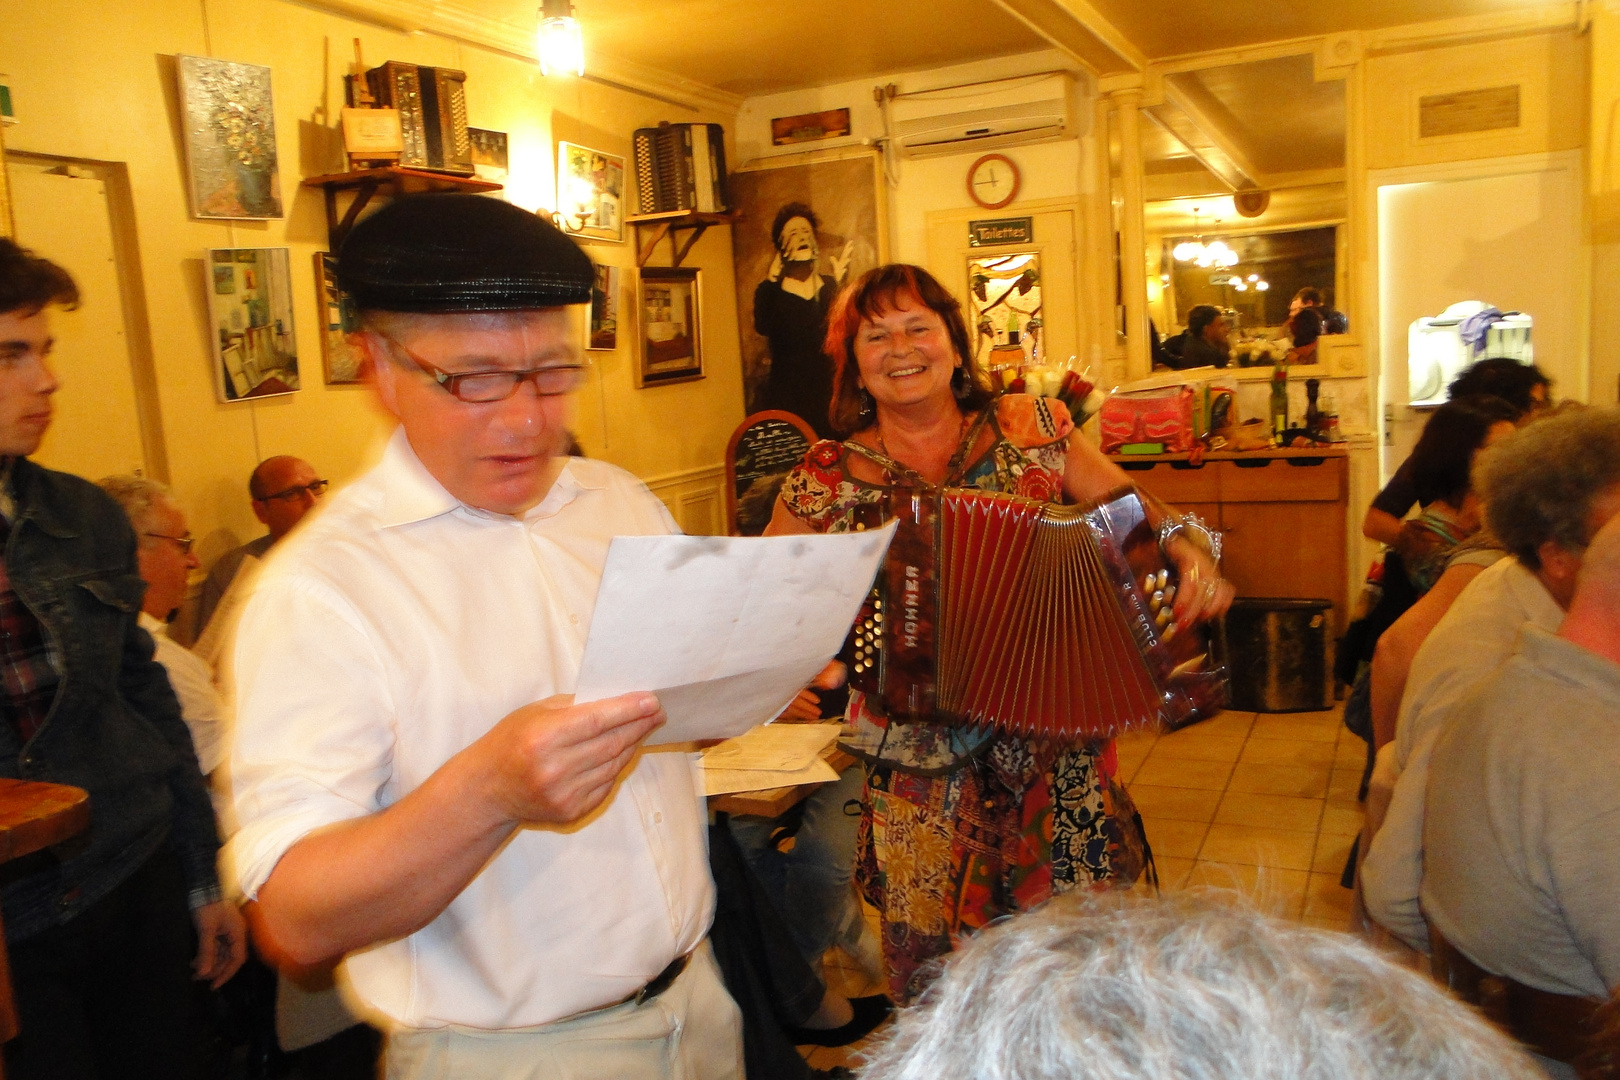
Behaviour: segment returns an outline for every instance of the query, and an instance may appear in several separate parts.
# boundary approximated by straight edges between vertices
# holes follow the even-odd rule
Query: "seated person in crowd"
[[[1373,841],[1362,871],[1363,900],[1372,918],[1416,949],[1427,951],[1427,927],[1417,905],[1423,866],[1422,832],[1429,752],[1439,731],[1476,684],[1499,669],[1512,654],[1521,627],[1527,624],[1555,632],[1574,593],[1576,574],[1593,535],[1620,511],[1620,408],[1579,410],[1544,419],[1502,441],[1481,457],[1475,472],[1489,530],[1508,555],[1485,569],[1475,568],[1464,589],[1427,631],[1426,597],[1407,614],[1420,619],[1409,627],[1405,615],[1385,637],[1422,633],[1405,677],[1392,741],[1379,751],[1380,786],[1394,788],[1387,813],[1373,831]]]
[[[1603,1000],[1620,987],[1620,750],[1620,518],[1611,518],[1587,547],[1567,611],[1556,635],[1532,624],[1522,629],[1515,655],[1454,709],[1433,748],[1426,803],[1421,906],[1433,929],[1481,968],[1546,992]]]
[[[1187,328],[1182,338],[1183,342],[1179,357],[1167,361],[1174,369],[1181,370],[1209,366],[1225,368],[1229,363],[1230,349],[1228,340],[1229,328],[1226,319],[1218,309],[1210,305],[1198,305],[1189,310]]]
[[[1320,292],[1311,286],[1300,290],[1290,303],[1289,318],[1284,324],[1282,336],[1290,342],[1287,364],[1308,364],[1317,362],[1317,343],[1320,336],[1325,332]]]
[[[1368,775],[1372,764],[1372,752],[1379,744],[1374,727],[1370,671],[1381,636],[1437,581],[1450,561],[1485,540],[1473,540],[1479,527],[1478,504],[1470,489],[1470,469],[1475,454],[1483,447],[1513,431],[1514,409],[1498,399],[1480,396],[1446,402],[1430,416],[1410,458],[1414,488],[1426,506],[1424,512],[1403,527],[1401,546],[1384,550],[1377,586],[1368,588],[1337,652],[1336,673],[1339,680],[1354,687],[1346,706],[1346,725],[1369,742]]]
[[[152,480],[134,476],[115,476],[102,479],[98,485],[120,504],[137,533],[137,565],[147,587],[138,623],[151,634],[156,646],[155,658],[165,668],[179,701],[203,773],[210,777],[225,757],[229,718],[207,663],[168,636],[168,624],[184,599],[190,571],[198,567],[185,515],[166,487]]]
[[[281,455],[265,459],[251,473],[248,485],[252,510],[259,521],[269,527],[266,535],[225,553],[211,567],[203,585],[196,618],[196,637],[200,640],[220,603],[229,590],[248,556],[260,561],[313,508],[328,486],[328,481],[319,478],[310,463],[296,457]]]
[[[1112,892],[1068,894],[981,932],[950,960],[922,1004],[901,1014],[890,1038],[869,1052],[861,1080],[1303,1080],[1538,1080],[1543,1076],[1520,1048],[1430,981],[1391,962],[1346,934],[1294,926],[1242,908],[1180,893],[1156,899]]]
[[[1535,413],[1546,407],[1551,380],[1537,368],[1509,358],[1488,358],[1478,362],[1458,376],[1448,389],[1448,399],[1455,399],[1478,395],[1488,395],[1505,400],[1517,410],[1519,423],[1525,422]],[[1419,502],[1412,480],[1412,461],[1410,457],[1397,470],[1369,507],[1362,526],[1363,536],[1398,548],[1401,543],[1402,518]]]

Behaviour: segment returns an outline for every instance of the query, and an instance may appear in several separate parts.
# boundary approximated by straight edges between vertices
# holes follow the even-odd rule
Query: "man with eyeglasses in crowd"
[[[225,553],[211,567],[200,594],[196,619],[196,635],[199,639],[248,558],[259,560],[312,510],[328,487],[328,481],[319,478],[310,463],[293,456],[279,455],[265,459],[255,468],[249,479],[249,493],[254,514],[269,530],[266,535]]]
[[[396,1080],[455,1075],[460,1080],[585,1076],[719,1080],[741,1077],[740,1019],[704,942],[715,903],[704,843],[705,808],[689,754],[637,750],[665,717],[650,692],[575,706],[571,698],[610,538],[674,530],[664,506],[630,475],[602,462],[565,457],[571,394],[583,383],[579,305],[589,301],[594,268],[577,245],[544,219],[498,200],[453,194],[403,197],[356,225],[342,246],[336,275],[358,308],[376,398],[400,422],[379,464],[329,503],[267,563],[243,612],[235,654],[239,724],[232,767],[241,830],[233,842],[244,891],[257,898],[265,932],[293,960],[310,963],[345,954],[350,987],[389,1024],[387,1076]]]
[[[217,833],[209,795],[170,683],[153,656],[153,639],[136,623],[146,589],[139,572],[136,537],[122,509],[92,483],[30,462],[50,424],[57,381],[47,361],[53,345],[49,307],[76,307],[79,290],[64,269],[0,238],[0,687],[0,777],[71,784],[88,789],[92,813],[88,835],[6,864],[0,894],[20,1034],[4,1046],[5,1073],[12,1078],[194,1077],[198,1068],[191,979],[222,983],[240,962],[243,929],[234,907],[221,899],[216,866]]]

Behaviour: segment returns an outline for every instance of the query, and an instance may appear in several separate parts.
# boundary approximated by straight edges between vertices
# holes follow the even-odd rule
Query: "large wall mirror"
[[[1345,98],[1342,80],[1317,81],[1311,55],[1296,55],[1167,74],[1163,102],[1145,109],[1141,133],[1145,180],[1145,228],[1149,315],[1161,336],[1182,330],[1192,306],[1209,303],[1227,312],[1234,343],[1277,336],[1288,318],[1290,301],[1303,286],[1318,288],[1328,304],[1347,312],[1354,330],[1355,313],[1345,297]],[[1218,244],[1219,259],[1198,259]]]

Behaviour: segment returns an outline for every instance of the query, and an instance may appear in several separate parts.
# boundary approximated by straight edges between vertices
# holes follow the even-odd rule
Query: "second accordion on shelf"
[[[876,711],[892,719],[980,725],[1021,735],[1072,740],[1109,737],[1134,728],[1181,724],[1219,709],[1225,702],[1225,671],[1205,628],[1176,633],[1170,615],[1178,583],[1176,570],[1163,556],[1138,494],[1128,488],[1084,509],[969,489],[922,491],[893,490],[882,517],[898,519],[899,527],[876,584],[851,633],[851,686],[865,693]]]

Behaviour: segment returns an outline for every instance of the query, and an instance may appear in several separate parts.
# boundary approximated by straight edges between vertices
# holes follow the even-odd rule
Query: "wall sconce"
[[[573,6],[570,0],[545,0],[540,12],[540,22],[537,33],[537,52],[543,76],[564,75],[583,76],[585,72],[583,39],[579,23],[573,14]]]

